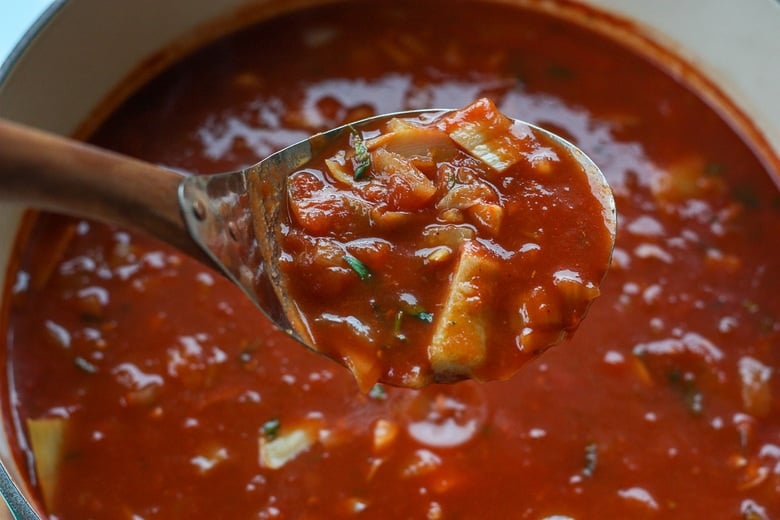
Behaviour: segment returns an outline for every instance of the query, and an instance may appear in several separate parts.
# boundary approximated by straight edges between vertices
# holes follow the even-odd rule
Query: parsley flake
[[[351,142],[354,151],[353,162],[354,179],[357,180],[364,178],[371,164],[370,155],[364,140],[358,131],[354,128],[350,127],[352,137]]]
[[[343,258],[346,262],[356,273],[361,280],[366,280],[372,276],[371,272],[366,265],[362,263],[359,259],[350,254],[345,254]]]
[[[280,420],[276,417],[265,422],[262,426],[262,432],[263,436],[269,440],[273,440],[278,436],[280,428]]]

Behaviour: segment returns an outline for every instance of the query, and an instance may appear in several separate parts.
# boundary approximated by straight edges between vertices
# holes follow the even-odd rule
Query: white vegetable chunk
[[[520,142],[531,135],[526,126],[516,123],[511,119],[500,113],[492,102],[486,99],[481,99],[458,113],[467,115],[459,119],[450,127],[448,136],[472,156],[480,160],[498,172],[502,172],[522,159],[525,145],[521,146]]]
[[[498,268],[497,262],[487,256],[485,249],[475,241],[465,241],[463,245],[450,283],[442,312],[438,316],[428,354],[434,373],[440,376],[451,377],[469,376],[472,369],[483,364],[486,356],[486,312],[482,294],[490,285]]]
[[[27,425],[31,447],[34,457],[36,475],[42,492],[45,504],[49,508],[53,508],[57,487],[57,479],[62,456],[65,432],[67,424],[64,418],[54,417],[56,418],[27,419]]]
[[[436,156],[447,157],[455,155],[456,149],[451,139],[446,133],[439,129],[431,127],[422,127],[400,119],[393,119],[387,125],[389,132],[383,134],[366,142],[367,148],[371,151],[381,148],[393,153],[399,154],[407,158]]]
[[[302,453],[310,449],[318,439],[318,432],[312,428],[302,428],[290,430],[270,441],[263,436],[259,437],[259,459],[261,467],[272,469],[279,469]]]

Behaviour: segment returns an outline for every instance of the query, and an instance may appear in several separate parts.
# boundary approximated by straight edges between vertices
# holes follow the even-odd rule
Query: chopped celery
[[[53,506],[56,497],[58,473],[62,457],[65,433],[67,424],[66,419],[57,417],[28,419],[27,424],[31,449],[33,453],[35,468],[38,484],[42,492],[45,504],[50,510]]]

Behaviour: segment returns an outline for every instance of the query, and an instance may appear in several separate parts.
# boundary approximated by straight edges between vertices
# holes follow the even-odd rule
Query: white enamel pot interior
[[[195,36],[214,35],[237,19],[238,11],[246,21],[247,6],[264,3],[270,9],[290,9],[314,2],[303,0],[165,0],[137,0],[130,2],[106,2],[102,0],[59,0],[50,8],[27,34],[0,69],[0,116],[64,134],[71,134],[101,107],[111,95],[117,96],[117,89],[142,66],[166,61],[160,50],[186,46]],[[584,3],[629,21],[640,34],[681,57],[729,99],[750,124],[764,146],[762,153],[768,164],[780,165],[780,103],[777,98],[777,87],[780,83],[780,4],[774,0],[652,0],[579,0]],[[6,271],[24,209],[21,205],[2,204],[0,208],[0,285],[5,286]],[[12,459],[5,425],[0,422],[0,457],[17,482],[22,482],[20,470]],[[687,82],[690,78],[686,68],[671,70]],[[509,3],[534,4],[534,0],[500,0]],[[0,505],[0,520],[6,514]]]

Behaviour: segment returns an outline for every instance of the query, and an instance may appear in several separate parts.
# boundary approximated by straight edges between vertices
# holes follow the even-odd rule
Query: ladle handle
[[[213,265],[190,236],[183,221],[177,197],[181,176],[172,171],[83,143],[0,119],[0,199],[46,210],[113,223],[148,234],[208,264]]]

